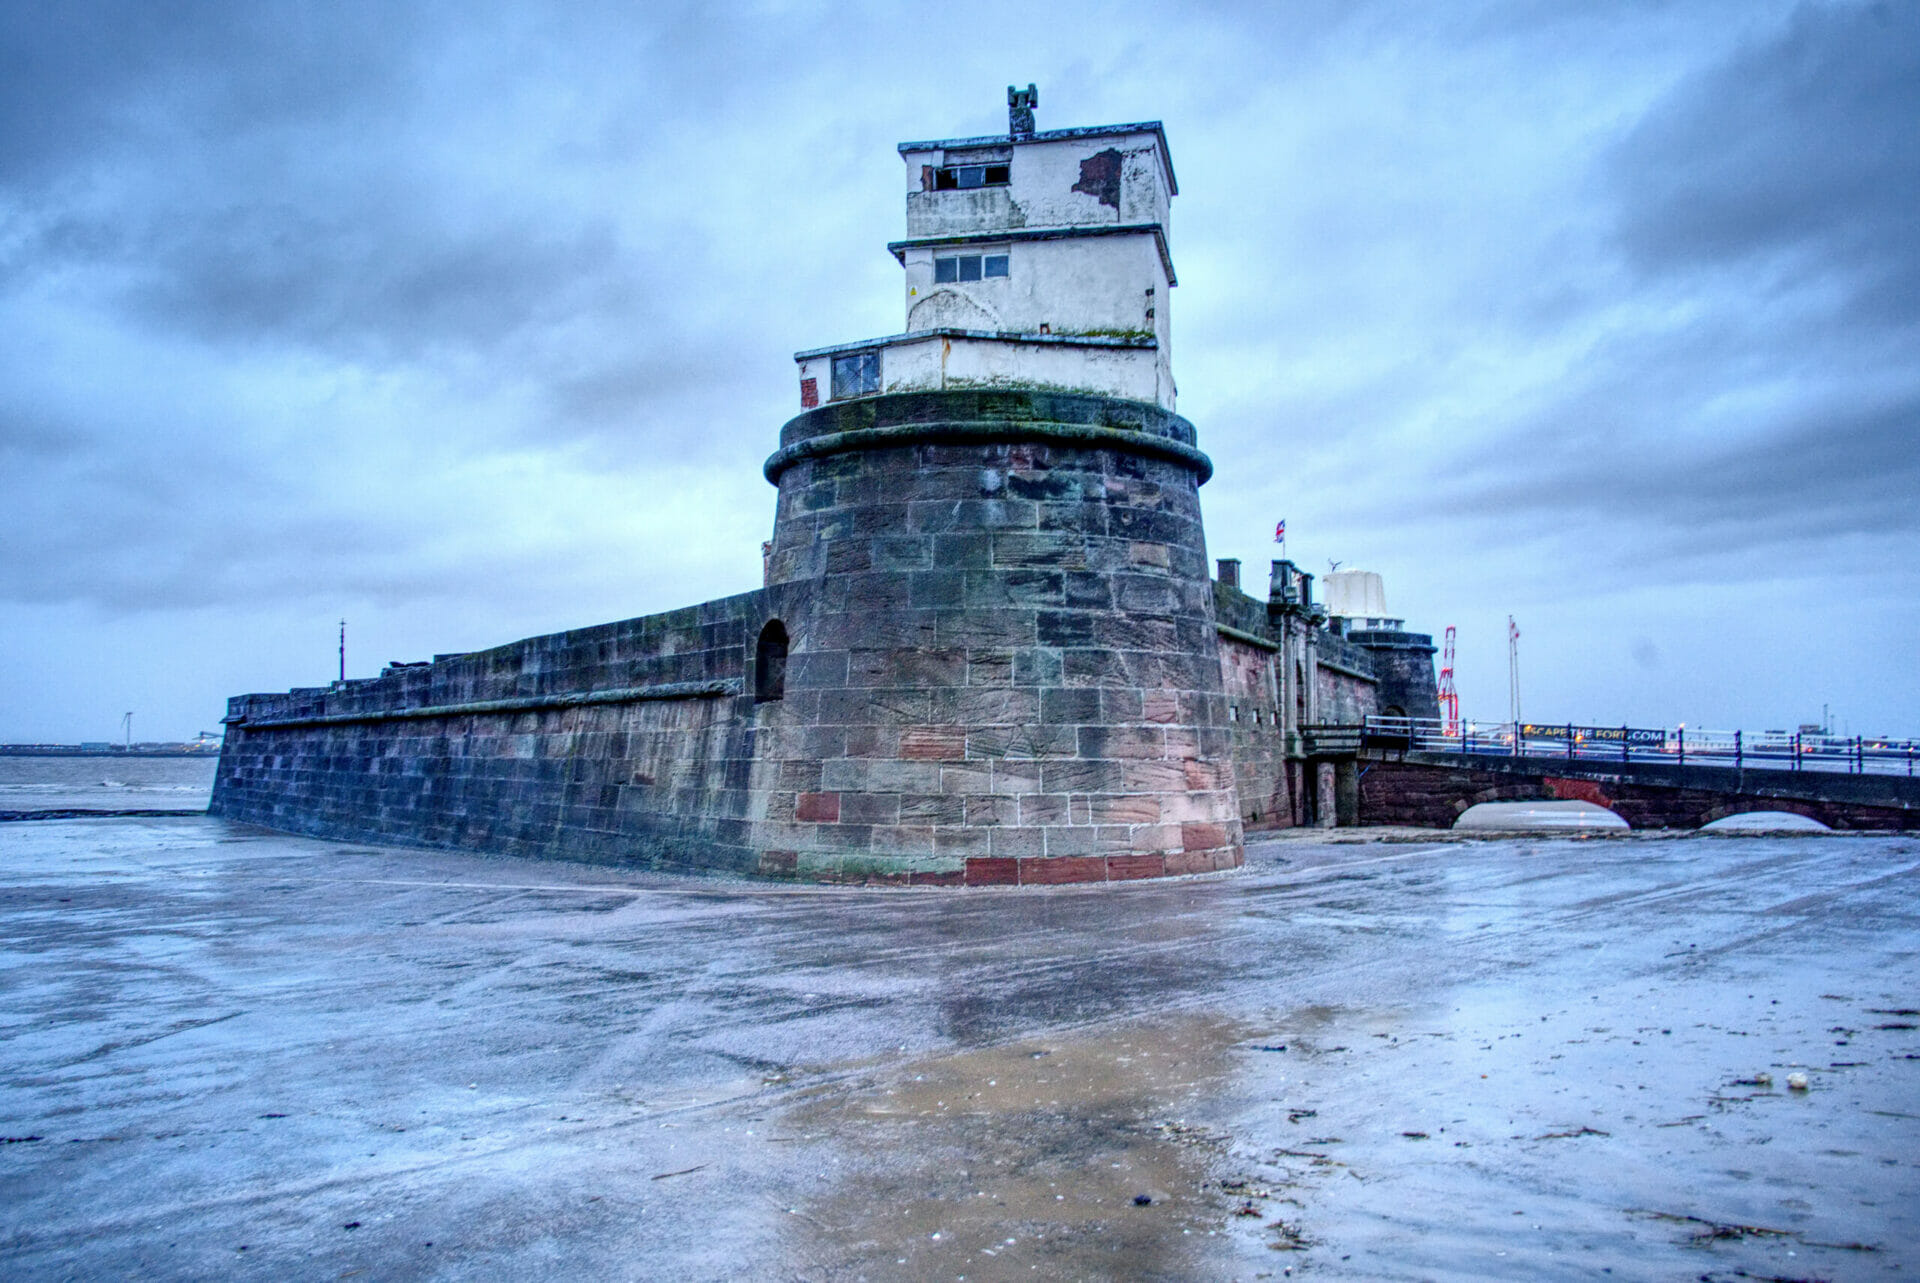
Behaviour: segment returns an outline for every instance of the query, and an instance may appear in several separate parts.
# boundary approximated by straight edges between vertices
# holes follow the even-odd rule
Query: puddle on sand
[[[1239,1202],[1220,1189],[1212,1169],[1229,1141],[1195,1113],[1235,1068],[1231,1050],[1243,1031],[1211,1017],[1133,1026],[965,1052],[915,1062],[849,1088],[837,1087],[791,1108],[778,1122],[781,1135],[817,1145],[836,1164],[819,1194],[792,1202],[790,1258],[830,1277],[899,1277],[990,1279],[1222,1277],[1217,1258],[1236,1249],[1223,1224]]]

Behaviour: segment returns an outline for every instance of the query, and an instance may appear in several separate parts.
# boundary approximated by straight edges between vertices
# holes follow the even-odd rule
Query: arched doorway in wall
[[[761,630],[756,649],[754,672],[754,687],[756,704],[783,699],[789,648],[789,638],[782,621],[775,619],[769,621]]]

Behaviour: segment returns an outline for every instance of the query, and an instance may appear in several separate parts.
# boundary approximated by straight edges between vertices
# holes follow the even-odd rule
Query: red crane
[[[1438,682],[1438,703],[1444,720],[1443,733],[1450,737],[1457,737],[1460,733],[1459,705],[1454,676],[1456,630],[1455,626],[1447,626],[1444,635],[1444,644]]]

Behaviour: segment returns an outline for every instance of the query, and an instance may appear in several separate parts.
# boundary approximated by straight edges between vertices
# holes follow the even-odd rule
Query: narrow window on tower
[[[1006,163],[993,164],[950,166],[935,170],[934,190],[963,190],[994,186],[1007,186],[1010,182],[1010,165]]]
[[[880,354],[876,349],[835,356],[832,363],[831,396],[833,401],[874,394],[880,391]]]

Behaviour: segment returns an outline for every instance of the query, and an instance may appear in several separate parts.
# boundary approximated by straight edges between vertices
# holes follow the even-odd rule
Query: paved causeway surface
[[[1920,1269],[1920,843],[1901,837],[1264,841],[1238,874],[1157,884],[938,892],[790,889],[298,840],[196,817],[0,823],[0,1275],[10,1278],[882,1279],[1185,1278],[1904,1278]]]

